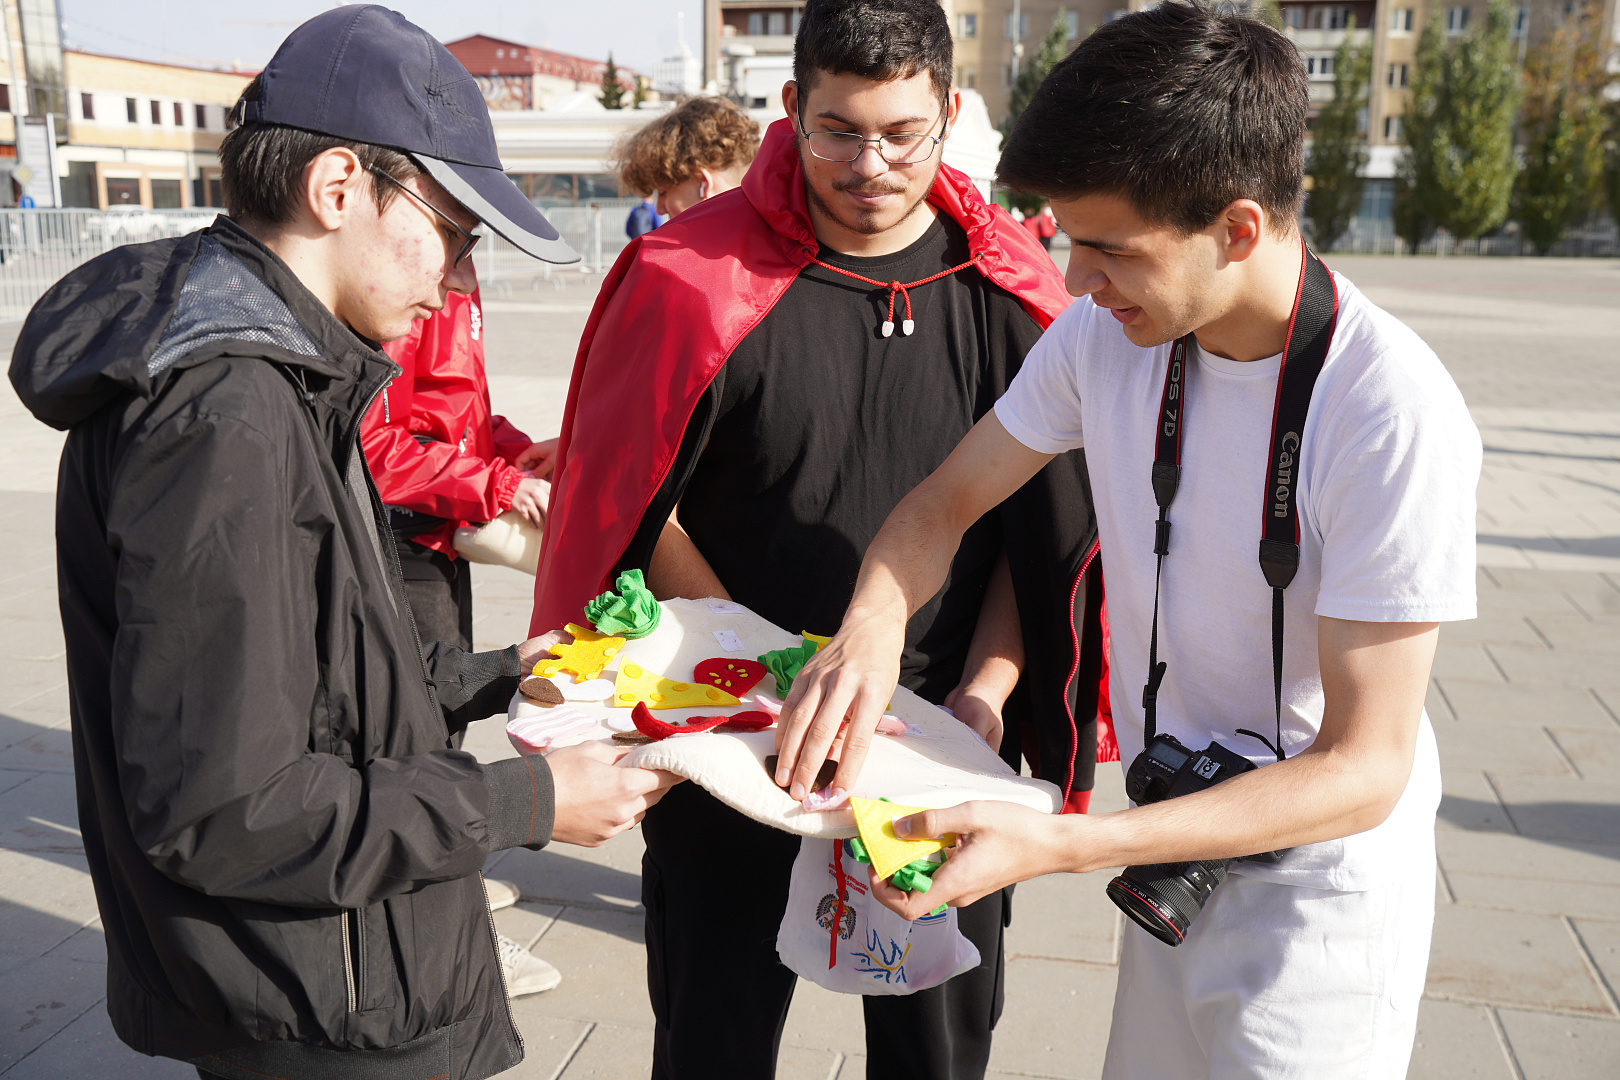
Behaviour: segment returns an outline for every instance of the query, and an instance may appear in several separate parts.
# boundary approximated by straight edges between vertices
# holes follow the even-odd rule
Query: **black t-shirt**
[[[881,336],[889,292],[812,264],[804,269],[774,307],[729,356],[709,394],[708,439],[681,498],[679,519],[733,598],[787,629],[832,635],[842,621],[866,548],[896,503],[938,466],[1005,389],[1041,330],[1017,300],[970,267],[910,291],[915,332],[903,335],[904,297],[896,296],[894,336]],[[945,589],[911,619],[901,667],[904,684],[937,700],[958,684],[990,571],[1002,548],[1000,523],[990,514],[965,535]],[[898,254],[861,259],[822,249],[818,258],[875,280],[910,283],[968,261],[968,241],[961,227],[941,213],[923,237]]]

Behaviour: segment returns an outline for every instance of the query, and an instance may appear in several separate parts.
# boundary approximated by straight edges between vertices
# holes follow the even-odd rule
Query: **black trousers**
[[[408,540],[401,540],[397,544],[407,599],[424,648],[429,648],[434,641],[445,641],[469,652],[472,647],[473,605],[471,576],[467,562],[421,546]]]
[[[671,789],[645,816],[642,896],[645,907],[649,994],[656,1019],[653,1080],[769,1080],[774,1077],[779,1046],[797,976],[780,962],[775,943],[801,838],[750,820],[690,782]],[[1010,915],[1010,890],[989,896],[959,912],[959,928],[981,953],[981,965],[941,985],[906,996],[864,997],[868,1076],[887,1080],[981,1080],[988,1065],[992,1031],[1003,1007],[1003,929]]]

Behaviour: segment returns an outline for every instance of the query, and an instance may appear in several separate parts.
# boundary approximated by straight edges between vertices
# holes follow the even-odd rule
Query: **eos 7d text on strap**
[[[1279,761],[1283,759],[1280,718],[1282,686],[1284,591],[1296,575],[1299,563],[1299,529],[1297,497],[1302,435],[1314,386],[1327,355],[1337,317],[1338,298],[1331,272],[1304,246],[1301,273],[1279,373],[1272,428],[1258,561],[1272,593],[1272,650],[1276,728],[1276,743],[1249,729],[1236,729],[1268,745]],[[1152,743],[1156,733],[1156,698],[1168,665],[1158,659],[1159,592],[1164,557],[1168,554],[1170,527],[1167,512],[1178,488],[1181,471],[1182,430],[1186,414],[1186,371],[1188,351],[1195,338],[1190,333],[1173,343],[1158,420],[1152,485],[1159,512],[1155,527],[1156,578],[1148,679],[1143,691],[1144,743]]]

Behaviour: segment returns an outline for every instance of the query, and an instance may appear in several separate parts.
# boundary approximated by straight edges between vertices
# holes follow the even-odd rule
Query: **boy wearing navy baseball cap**
[[[535,257],[561,263],[577,257],[503,174],[485,104],[469,74],[429,35],[383,7],[357,5],[329,11],[298,28],[244,94],[220,155],[229,216],[190,236],[115,249],[70,273],[35,306],[18,340],[9,374],[21,398],[39,419],[67,432],[57,494],[59,589],[66,641],[80,826],[107,938],[109,1012],[116,1034],[136,1050],[191,1062],[204,1077],[365,1080],[417,1076],[478,1080],[517,1065],[524,1053],[507,1004],[499,946],[478,870],[491,852],[557,840],[595,846],[635,822],[675,778],[615,765],[615,751],[581,748],[484,765],[453,746],[467,724],[499,712],[552,636],[481,654],[418,639],[386,520],[356,438],[362,415],[398,370],[377,347],[474,285],[469,257],[482,225]]]

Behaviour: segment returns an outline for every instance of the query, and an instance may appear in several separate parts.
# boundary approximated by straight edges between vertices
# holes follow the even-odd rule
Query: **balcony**
[[[1368,28],[1359,27],[1352,30],[1288,29],[1284,32],[1301,52],[1310,49],[1336,49],[1349,38],[1363,45],[1372,42],[1372,31]]]

